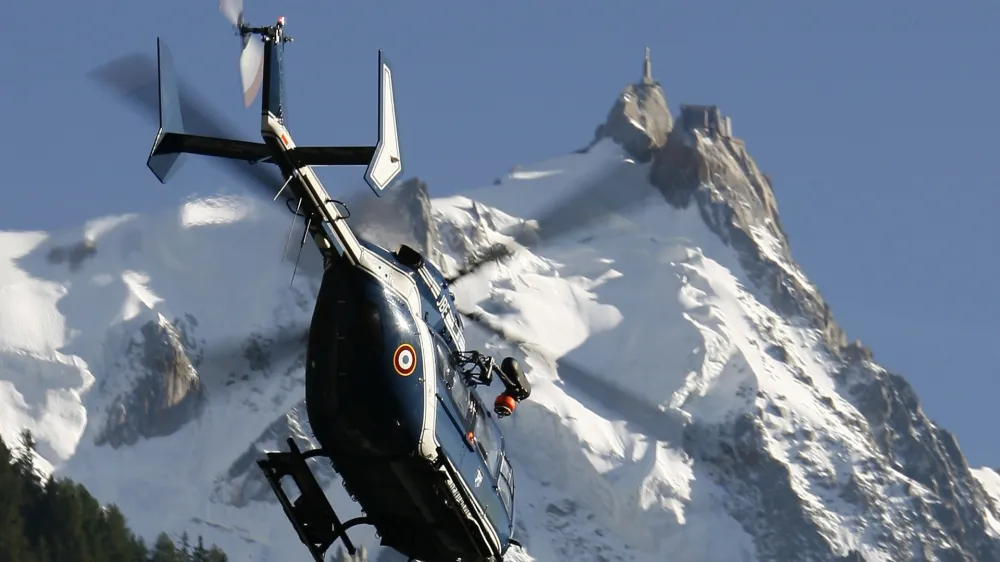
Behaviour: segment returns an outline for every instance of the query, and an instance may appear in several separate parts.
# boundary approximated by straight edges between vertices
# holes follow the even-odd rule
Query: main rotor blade
[[[203,349],[196,366],[200,369],[210,369],[229,364],[240,359],[244,360],[252,370],[259,370],[275,364],[281,364],[305,352],[308,339],[308,328],[297,327],[283,330],[271,329],[265,334],[259,333],[237,338],[218,341]]]
[[[226,18],[233,26],[238,28],[242,24],[243,4],[242,0],[220,0],[220,10]]]
[[[120,57],[91,71],[88,76],[115,97],[125,103],[155,126],[159,125],[158,75],[156,60],[151,56],[139,53]],[[178,87],[183,121],[188,132],[223,138],[240,139],[237,127],[228,122],[188,84],[181,82]],[[274,196],[283,183],[280,171],[268,164],[250,164],[244,161],[219,158],[211,158],[216,164],[249,182],[253,188],[270,197]]]
[[[572,190],[544,208],[534,221],[537,225],[532,232],[523,233],[512,243],[495,245],[473,260],[448,279],[450,284],[475,272],[485,264],[507,258],[519,249],[536,247],[544,243],[549,243],[609,219],[614,215],[630,213],[646,202],[654,198],[658,191],[640,172],[646,169],[629,161],[622,161],[597,177],[584,182],[582,186]]]
[[[660,441],[679,445],[683,442],[684,428],[688,423],[683,412],[671,409],[662,409],[640,396],[621,387],[566,357],[561,357],[555,360],[557,373],[561,380],[584,392],[597,403],[604,407],[610,418],[622,420],[631,427],[633,431],[644,433]],[[548,354],[537,346],[512,335],[503,328],[487,319],[479,310],[471,312],[460,311],[462,315],[487,331],[512,344],[528,347],[543,355]]]

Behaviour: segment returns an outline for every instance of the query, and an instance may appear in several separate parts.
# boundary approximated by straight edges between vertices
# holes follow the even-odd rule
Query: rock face
[[[973,477],[954,437],[926,417],[911,386],[900,376],[886,371],[874,363],[871,350],[858,342],[849,343],[825,302],[792,259],[769,178],[758,169],[743,141],[733,136],[731,123],[715,106],[684,106],[674,127],[660,91],[646,75],[642,84],[629,86],[613,106],[606,122],[597,129],[596,138],[611,137],[637,161],[652,160],[650,180],[670,204],[681,209],[695,204],[706,224],[727,244],[737,251],[743,267],[761,293],[784,318],[800,318],[820,332],[831,359],[839,364],[839,392],[863,418],[849,422],[874,443],[875,456],[849,476],[846,501],[863,511],[880,543],[891,546],[898,560],[980,561],[1000,559],[1000,539],[991,533],[983,513],[996,512],[980,483]],[[761,560],[866,560],[859,551],[837,556],[794,489],[787,465],[767,451],[764,408],[728,424],[686,427],[685,452],[710,466],[717,483],[740,498],[728,508],[755,541]],[[886,486],[904,486],[909,503],[904,514],[887,515]],[[806,446],[816,435],[787,436]],[[901,518],[909,522],[905,527],[888,522]]]
[[[125,352],[117,362],[117,369],[132,371],[135,375],[133,387],[127,392],[117,396],[109,408],[105,426],[96,439],[98,446],[106,443],[115,448],[133,444],[139,439],[169,435],[199,414],[204,406],[205,392],[191,359],[188,354],[194,344],[187,338],[185,327],[197,323],[193,316],[172,325],[161,318],[159,322],[149,321],[143,324],[136,335],[126,345]]]
[[[623,147],[639,162],[649,162],[657,149],[663,146],[673,126],[673,119],[669,111],[664,93],[659,83],[653,80],[650,66],[649,51],[647,47],[643,77],[640,82],[626,86],[622,93],[609,112],[605,123],[599,126],[595,133],[595,141],[604,138],[610,138]]]
[[[696,201],[707,223],[721,238],[740,252],[742,265],[758,286],[769,291],[771,303],[778,312],[807,318],[824,333],[831,350],[838,354],[847,343],[843,331],[832,319],[827,305],[794,264],[780,219],[770,180],[758,168],[741,140],[731,136],[728,119],[722,119],[716,107],[684,106],[684,113],[679,126],[672,131],[666,143],[655,156],[650,179],[672,205],[683,208]],[[711,125],[715,122],[727,123],[717,128]],[[781,264],[793,264],[790,269]]]

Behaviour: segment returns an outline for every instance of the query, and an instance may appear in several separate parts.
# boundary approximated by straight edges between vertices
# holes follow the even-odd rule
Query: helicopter
[[[350,226],[348,205],[329,196],[313,166],[368,166],[363,178],[377,197],[402,173],[391,65],[379,50],[378,139],[373,146],[298,146],[284,121],[282,64],[285,44],[291,42],[283,16],[270,26],[251,27],[244,19],[241,0],[221,0],[220,9],[240,35],[240,69],[245,107],[261,94],[261,142],[244,141],[176,76],[168,46],[158,37],[155,68],[142,56],[123,57],[91,75],[158,120],[158,127],[146,165],[162,184],[171,178],[183,154],[210,155],[278,199],[283,194],[294,219],[306,222],[299,250],[310,237],[323,257],[323,274],[306,340],[305,392],[307,416],[319,448],[302,452],[290,437],[287,451],[269,452],[257,463],[303,544],[318,562],[339,539],[352,556],[357,550],[347,530],[361,524],[373,525],[383,544],[414,560],[500,562],[510,546],[521,546],[514,536],[515,494],[514,475],[499,420],[512,415],[519,403],[530,398],[531,385],[513,356],[499,361],[484,352],[466,349],[464,317],[503,337],[508,336],[477,313],[459,311],[450,287],[460,279],[541,239],[496,245],[447,278],[438,267],[405,243],[392,251],[359,237]],[[638,206],[641,196],[598,201],[599,182],[556,203],[536,225],[553,236],[569,232],[631,204]],[[343,521],[330,503],[306,461],[317,456],[328,459],[364,515]],[[503,387],[489,408],[474,389],[491,385],[497,379]],[[292,500],[280,483],[290,476],[300,494]],[[575,203],[589,201],[589,210]]]

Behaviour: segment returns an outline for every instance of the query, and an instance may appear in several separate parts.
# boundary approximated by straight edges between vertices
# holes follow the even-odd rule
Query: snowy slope
[[[530,557],[537,560],[758,560],[756,529],[745,521],[745,511],[798,514],[816,529],[807,539],[824,543],[832,554],[858,549],[870,560],[902,560],[878,539],[879,527],[916,540],[926,532],[909,524],[910,497],[934,493],[897,472],[871,470],[882,463],[866,422],[837,383],[838,363],[821,348],[821,335],[771,311],[743,273],[735,251],[713,234],[695,207],[679,210],[664,204],[487,268],[455,289],[464,308],[480,307],[535,347],[520,351],[536,389],[507,426],[518,475],[519,522]],[[150,535],[162,529],[200,533],[242,560],[275,560],[306,555],[276,504],[269,500],[247,450],[275,448],[288,433],[306,441],[310,433],[301,411],[302,375],[295,362],[270,365],[200,357],[202,350],[247,339],[276,323],[291,331],[308,323],[316,276],[301,276],[289,287],[290,268],[279,267],[286,217],[252,198],[222,197],[194,202],[160,216],[107,218],[87,223],[78,233],[3,233],[0,303],[0,430],[8,440],[24,425],[36,432],[40,453],[55,472],[81,480],[103,501],[120,504],[138,531]],[[589,151],[522,169],[495,186],[432,202],[433,214],[452,265],[471,246],[499,241],[537,206],[587,177],[619,169],[618,181],[642,181],[645,164],[633,164],[613,143],[603,141]],[[147,408],[127,415],[152,417],[114,446],[95,444],[119,420],[123,399],[145,376],[198,382],[168,382],[153,403],[168,412],[193,394],[200,406],[181,411],[180,422]],[[177,326],[179,349],[193,364],[163,371],[162,353],[150,359],[148,326]],[[764,459],[781,467],[783,482],[770,484],[773,498],[762,498],[739,478],[740,467]],[[761,428],[760,450],[740,451],[740,439],[712,432],[749,423]],[[849,489],[871,486],[883,500],[876,514],[850,499]],[[73,266],[52,253],[82,240],[95,250]],[[557,372],[552,359],[567,353],[590,373]],[[332,474],[328,488],[339,508],[352,509]],[[372,534],[360,529],[356,535],[376,550]],[[815,545],[792,545],[785,552],[804,552]],[[663,413],[659,419],[639,414],[651,410]],[[720,457],[743,458],[734,465]]]
[[[418,180],[400,184],[398,194],[355,211],[355,224],[382,244],[412,243],[450,269],[493,244],[530,231],[524,220],[581,184],[600,182],[616,195],[652,193],[637,212],[578,232],[483,269],[454,287],[461,307],[477,310],[529,345],[513,346],[472,327],[468,344],[519,357],[534,385],[533,397],[504,422],[517,475],[518,531],[527,553],[512,549],[507,560],[693,561],[814,560],[1000,560],[1000,477],[990,469],[969,470],[954,438],[927,419],[906,380],[881,368],[861,343],[849,343],[816,289],[791,258],[772,192],[740,141],[687,130],[685,123],[642,112],[665,111],[666,102],[638,107],[618,103],[588,149],[513,171],[493,185],[429,202]],[[289,284],[294,250],[284,250],[288,217],[280,204],[221,194],[152,216],[104,217],[60,233],[0,232],[0,434],[11,442],[23,426],[35,432],[43,469],[82,481],[100,500],[119,504],[136,530],[150,538],[161,530],[203,535],[238,560],[275,561],[308,557],[252,461],[266,450],[278,449],[289,435],[306,444],[311,435],[303,410],[302,356],[282,356],[273,341],[291,338],[307,325],[319,277],[315,250],[307,248],[295,284]],[[331,470],[321,476],[334,504],[347,515],[357,513]],[[360,527],[352,535],[383,562],[397,559],[380,549],[371,531]],[[656,84],[643,85],[656,100],[663,97]],[[660,124],[647,135],[643,122]]]

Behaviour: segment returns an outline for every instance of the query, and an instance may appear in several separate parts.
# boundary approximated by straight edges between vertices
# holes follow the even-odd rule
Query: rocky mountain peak
[[[726,242],[738,250],[744,266],[759,287],[771,294],[771,301],[777,310],[806,318],[822,331],[829,347],[835,355],[852,354],[869,357],[871,353],[858,342],[849,344],[843,331],[833,320],[829,308],[792,260],[786,234],[782,227],[770,178],[757,167],[743,140],[733,135],[732,120],[716,105],[682,104],[676,122],[668,107],[662,87],[653,79],[648,49],[640,82],[628,85],[613,105],[605,122],[597,128],[594,142],[609,137],[638,162],[651,162],[650,180],[673,206],[683,208],[696,201],[708,225]]]
[[[858,341],[849,343],[818,291],[791,257],[788,239],[782,227],[771,180],[757,167],[743,140],[733,136],[732,120],[715,105],[682,105],[675,123],[658,84],[652,81],[647,59],[643,82],[627,86],[597,131],[597,139],[610,137],[638,162],[651,162],[649,179],[672,207],[685,208],[694,203],[707,226],[736,252],[742,267],[762,298],[768,300],[776,313],[817,329],[831,360],[840,366],[836,376],[837,392],[859,419],[850,423],[872,444],[874,464],[850,476],[848,501],[878,521],[872,531],[903,560],[983,560],[1000,558],[1000,546],[983,514],[991,512],[989,497],[971,472],[954,437],[925,416],[913,389],[903,378],[875,364],[871,350]],[[791,498],[790,478],[783,463],[766,452],[764,422],[769,396],[759,396],[758,405],[735,423],[706,426],[694,424],[685,428],[685,452],[719,470],[719,484],[729,489],[741,488],[764,503],[744,506],[750,511],[764,509],[765,516],[736,517],[752,537],[763,559],[816,559],[865,560],[865,556],[855,550],[838,559],[816,522],[798,502],[777,500],[781,495]],[[881,489],[889,483],[904,485],[914,515],[907,526],[888,524]],[[786,540],[768,540],[774,531],[773,521],[781,521]],[[721,443],[732,443],[744,453],[734,455]]]
[[[663,146],[673,126],[673,118],[669,110],[664,92],[660,84],[652,78],[652,74],[649,48],[647,46],[643,69],[643,75],[639,82],[627,85],[610,111],[605,121],[595,132],[595,142],[603,138],[610,138],[623,147],[638,161],[645,162],[651,160],[655,150]]]

